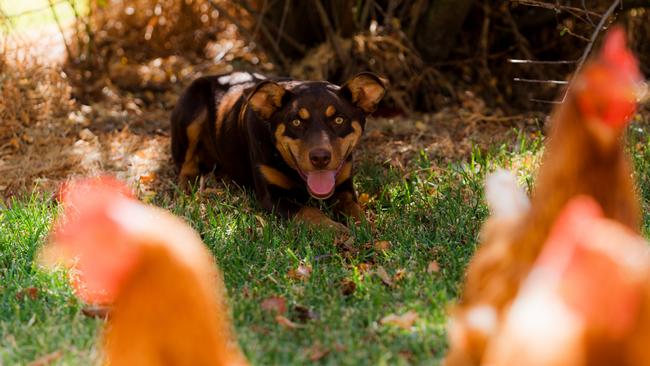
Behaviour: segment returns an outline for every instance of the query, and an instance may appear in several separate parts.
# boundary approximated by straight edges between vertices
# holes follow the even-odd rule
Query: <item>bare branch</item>
[[[536,79],[532,79],[520,78],[516,77],[512,79],[517,82],[536,83],[546,83],[551,84],[564,85],[568,84],[568,81],[562,80],[548,80]]]
[[[347,65],[348,57],[344,52],[339,42],[339,37],[334,31],[328,17],[327,13],[320,0],[314,0],[314,4],[319,15],[323,26],[329,39],[332,44],[337,56],[343,65]]]
[[[541,60],[518,59],[508,59],[508,62],[515,64],[574,64],[578,62],[580,60],[561,60],[557,61]]]
[[[596,40],[600,32],[609,18],[614,12],[616,8],[620,4],[620,0],[614,0],[610,6],[607,10],[602,16],[600,20],[590,38],[590,40],[585,49],[572,76],[569,81],[569,84],[563,96],[562,101],[563,102],[565,101],[576,75],[580,72],[591,51]]]

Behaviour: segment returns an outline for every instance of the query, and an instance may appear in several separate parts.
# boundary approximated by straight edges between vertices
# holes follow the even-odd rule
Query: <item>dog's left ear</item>
[[[274,112],[282,106],[283,99],[288,92],[284,87],[273,81],[263,81],[257,85],[248,97],[248,104],[259,116],[265,120],[268,120]]]
[[[373,113],[386,92],[387,80],[373,73],[368,72],[364,72],[355,76],[344,84],[341,89],[344,96],[348,98],[351,102],[359,107],[367,113]]]

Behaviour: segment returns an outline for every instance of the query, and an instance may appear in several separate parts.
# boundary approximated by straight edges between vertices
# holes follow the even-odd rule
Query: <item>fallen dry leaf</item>
[[[413,311],[409,311],[401,315],[391,314],[381,319],[380,322],[383,325],[391,325],[399,327],[405,329],[410,329],[414,323],[418,318],[418,314]]]
[[[388,251],[391,247],[391,241],[381,240],[380,241],[376,241],[373,246],[375,250],[380,251]]]
[[[287,309],[286,306],[286,301],[284,298],[277,296],[272,296],[262,301],[261,306],[262,310],[269,312],[274,312],[277,314],[285,314]]]
[[[20,301],[26,298],[28,298],[32,300],[36,300],[38,298],[39,292],[38,288],[34,287],[29,287],[21,290],[16,293],[15,298]]]
[[[405,277],[407,273],[405,269],[403,268],[399,269],[398,269],[393,277],[393,279],[396,283],[397,282],[401,280]]]
[[[267,225],[267,223],[265,219],[259,215],[254,215],[256,220],[261,227],[266,227]]]
[[[111,310],[109,306],[95,305],[89,305],[91,306],[86,306],[81,309],[82,314],[90,318],[102,318],[106,319],[110,314],[110,310]]]
[[[275,319],[277,323],[286,328],[291,329],[302,328],[305,326],[296,323],[281,315],[276,315]]]
[[[48,354],[41,357],[29,363],[28,366],[46,366],[51,364],[62,357],[63,356],[63,352],[59,350]]]
[[[439,263],[438,265],[437,261],[430,261],[427,267],[427,273],[431,274],[432,273],[438,273],[440,270]]]
[[[372,264],[368,263],[359,263],[361,264],[357,265],[357,269],[359,272],[360,273],[365,273],[371,270],[372,268]]]
[[[356,284],[353,280],[346,278],[341,281],[341,290],[343,295],[348,296],[352,295],[355,292],[356,288]]]
[[[306,321],[312,320],[319,319],[319,315],[314,311],[304,305],[296,304],[292,308],[296,316],[297,320],[303,323],[308,322]]]
[[[358,201],[360,205],[365,206],[369,203],[370,199],[370,196],[366,193],[361,193],[358,198]]]
[[[391,277],[383,267],[384,266],[378,266],[375,272],[379,277],[384,284],[390,287],[394,286],[393,285],[393,282]]]
[[[329,354],[330,350],[322,346],[320,343],[317,342],[304,351],[308,359],[313,362],[320,360],[328,354]]]
[[[311,266],[303,265],[305,264],[301,264],[295,269],[291,269],[289,270],[287,275],[290,279],[299,280],[307,280],[311,276],[312,270]]]
[[[143,184],[149,184],[155,181],[157,177],[157,175],[155,172],[151,172],[151,173],[145,175],[141,175],[139,178],[140,183]]]

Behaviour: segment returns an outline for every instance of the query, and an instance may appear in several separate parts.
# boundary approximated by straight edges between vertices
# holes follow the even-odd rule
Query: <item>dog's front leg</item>
[[[352,183],[352,177],[343,182],[336,189],[335,195],[332,198],[334,205],[334,210],[353,219],[355,222],[360,223],[364,215],[363,210],[358,202],[357,196]]]

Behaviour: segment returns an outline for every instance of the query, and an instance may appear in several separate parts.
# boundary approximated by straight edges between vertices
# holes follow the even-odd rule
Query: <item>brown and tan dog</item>
[[[372,73],[362,73],[354,77],[341,87],[324,81],[303,81],[288,79],[269,79],[261,75],[238,72],[224,75],[203,77],[194,81],[182,95],[171,117],[173,158],[180,172],[180,185],[185,186],[189,180],[210,172],[225,173],[237,183],[254,188],[258,200],[265,209],[284,217],[296,217],[305,221],[333,226],[340,226],[315,208],[305,206],[310,196],[331,203],[336,211],[356,219],[363,215],[352,184],[353,170],[352,152],[363,132],[367,115],[373,112],[385,93],[385,81]]]

